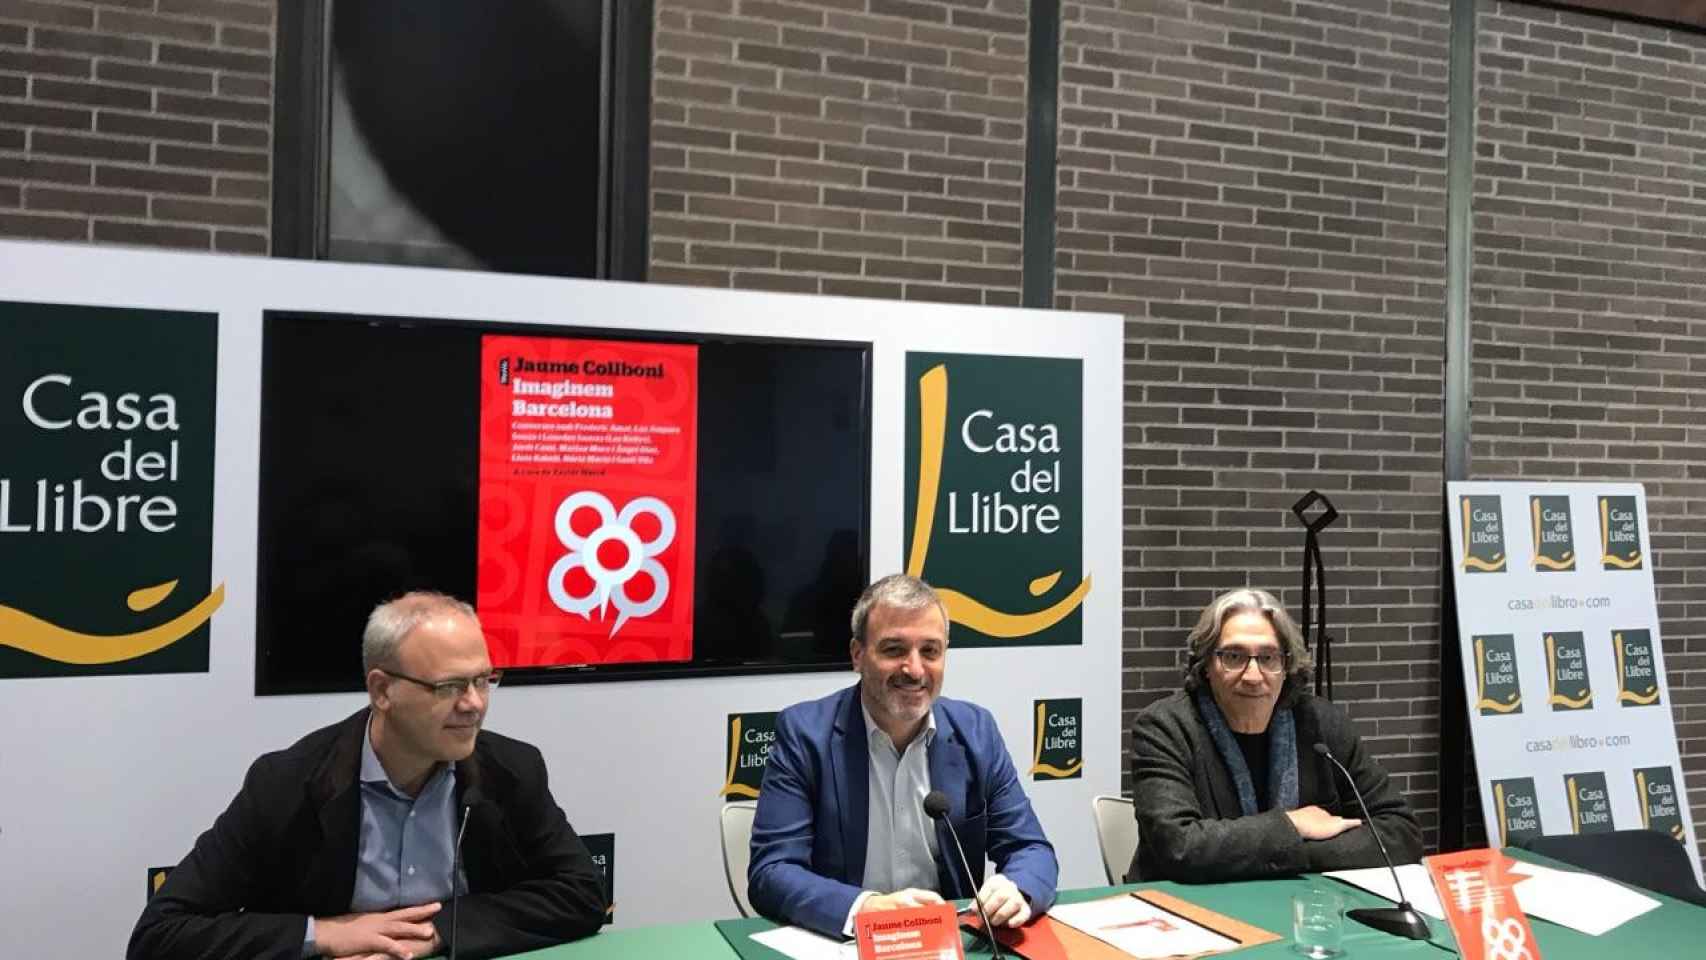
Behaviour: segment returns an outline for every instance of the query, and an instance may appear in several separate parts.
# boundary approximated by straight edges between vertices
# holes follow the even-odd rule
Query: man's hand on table
[[[441,904],[434,902],[385,912],[354,914],[314,919],[314,946],[319,956],[350,960],[413,960],[436,953],[441,945],[436,929],[429,920],[441,910]]]
[[[1326,840],[1361,825],[1361,819],[1349,819],[1335,816],[1316,804],[1285,812],[1301,837],[1308,840]]]
[[[1031,908],[1023,894],[1012,881],[997,872],[987,878],[979,894],[992,926],[1019,927],[1031,918]]]

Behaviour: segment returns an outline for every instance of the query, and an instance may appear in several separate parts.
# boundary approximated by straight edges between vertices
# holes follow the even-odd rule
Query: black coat
[[[312,732],[287,749],[260,757],[248,771],[242,789],[146,906],[131,936],[128,960],[302,960],[307,917],[348,914],[354,887],[360,824],[359,758],[369,713],[365,708],[340,723]],[[457,764],[457,808],[470,807],[462,856],[469,892],[459,900],[458,954],[471,960],[544,947],[595,932],[604,919],[608,902],[602,874],[552,798],[541,752],[520,741],[482,730],[471,757]],[[432,921],[448,948],[451,913],[448,902]]]
[[[1342,707],[1301,692],[1292,704],[1298,750],[1299,806],[1317,805],[1341,817],[1363,819],[1355,799],[1341,775],[1312,746],[1321,741],[1349,769],[1365,798],[1373,821],[1324,841],[1303,840],[1282,809],[1243,816],[1233,781],[1189,693],[1181,691],[1147,708],[1133,725],[1131,767],[1139,846],[1125,881],[1168,880],[1191,882],[1232,881],[1384,864],[1371,829],[1378,829],[1395,863],[1413,862],[1421,856],[1421,827],[1387,774],[1365,750]]]

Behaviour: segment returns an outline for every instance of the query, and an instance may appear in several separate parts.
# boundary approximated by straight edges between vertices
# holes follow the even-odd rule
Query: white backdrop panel
[[[1102,883],[1088,799],[1119,786],[1122,324],[1117,316],[887,302],[0,241],[0,300],[212,312],[220,317],[213,583],[226,583],[226,602],[213,618],[208,674],[0,681],[0,912],[5,939],[51,957],[117,956],[142,905],[147,867],[175,864],[232,797],[250,760],[364,705],[358,694],[257,697],[253,695],[261,316],[276,309],[782,337],[862,340],[873,343],[871,565],[878,574],[903,568],[904,361],[907,350],[1082,358],[1083,364],[1084,569],[1096,582],[1083,606],[1083,646],[958,650],[951,653],[944,691],[991,708],[1021,772],[1030,766],[1033,699],[1082,697],[1085,770],[1082,779],[1025,784],[1061,860],[1063,887]],[[777,709],[851,683],[852,673],[815,674],[532,686],[501,690],[492,703],[489,726],[539,745],[552,773],[554,793],[579,832],[616,834],[617,925],[629,926],[730,916],[716,829],[728,713]]]

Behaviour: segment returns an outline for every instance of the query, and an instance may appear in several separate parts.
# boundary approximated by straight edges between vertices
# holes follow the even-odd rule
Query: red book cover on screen
[[[692,659],[697,399],[697,346],[532,336],[490,335],[482,338],[477,607],[485,627],[494,668],[626,662],[682,661]]]

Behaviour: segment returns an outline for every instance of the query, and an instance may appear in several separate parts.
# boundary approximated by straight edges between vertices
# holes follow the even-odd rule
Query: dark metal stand
[[[1334,523],[1340,514],[1324,495],[1312,490],[1293,505],[1292,510],[1306,530],[1302,569],[1301,629],[1306,648],[1315,655],[1315,693],[1332,700],[1332,682],[1330,638],[1327,632],[1327,606],[1323,564],[1318,538],[1319,532]],[[1318,602],[1319,614],[1315,638],[1311,640],[1312,613],[1311,598],[1312,578]],[[1308,512],[1317,502],[1323,507],[1313,520],[1308,516]]]

